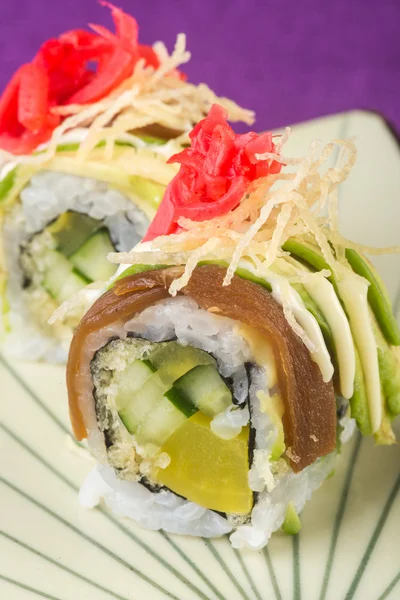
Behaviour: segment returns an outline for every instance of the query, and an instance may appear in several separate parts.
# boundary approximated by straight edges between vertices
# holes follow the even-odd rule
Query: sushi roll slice
[[[204,85],[196,86],[187,83],[178,66],[189,58],[181,35],[171,56],[160,42],[153,47],[138,44],[138,28],[135,19],[109,4],[117,33],[99,26],[92,26],[93,32],[73,29],[43,44],[32,62],[21,67],[13,77],[0,100],[0,208],[1,246],[0,285],[3,328],[8,334],[5,348],[21,358],[65,361],[73,329],[92,300],[93,290],[85,291],[65,320],[50,328],[47,321],[58,306],[89,286],[106,281],[115,273],[115,267],[105,259],[110,251],[127,251],[140,241],[149,226],[167,185],[177,172],[176,166],[167,164],[169,157],[182,148],[191,127],[205,115],[215,95]],[[252,113],[241,109],[232,102],[223,100],[233,118],[252,122]]]
[[[84,312],[96,282],[106,282],[115,272],[115,267],[107,259],[107,253],[116,250],[128,250],[143,237],[170,178],[175,174],[165,163],[165,157],[144,142],[142,146],[126,145],[116,148],[111,159],[104,160],[101,149],[94,150],[83,164],[78,164],[76,150],[59,151],[56,156],[30,178],[2,212],[3,278],[3,322],[8,333],[5,345],[6,350],[22,358],[33,360],[41,358],[46,360],[65,361],[72,332]],[[74,296],[81,290],[81,303],[64,321],[51,328],[47,321],[60,304]],[[151,178],[145,176],[140,166],[143,159],[153,164]],[[129,175],[136,171],[142,175]]]
[[[356,156],[353,142],[342,141],[335,166],[327,170],[324,164],[336,147],[333,143],[323,150],[315,144],[304,159],[292,159],[282,155],[283,140],[268,133],[236,135],[228,124],[226,111],[216,104],[191,133],[191,146],[174,157],[181,169],[169,185],[156,216],[143,241],[130,252],[113,254],[112,261],[122,264],[111,287],[93,304],[78,326],[71,345],[67,369],[70,414],[76,438],[86,438],[97,465],[81,488],[81,503],[91,507],[102,499],[119,515],[129,517],[148,528],[184,534],[215,537],[228,533],[234,547],[262,548],[277,528],[295,534],[301,525],[298,516],[314,490],[331,474],[342,446],[357,428],[365,435],[374,435],[377,443],[390,444],[395,441],[390,421],[400,412],[399,332],[382,283],[359,247],[341,237],[336,227],[336,188],[347,177]],[[322,215],[327,203],[329,218]]]

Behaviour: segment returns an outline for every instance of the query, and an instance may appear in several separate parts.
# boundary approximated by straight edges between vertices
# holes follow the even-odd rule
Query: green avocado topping
[[[370,263],[353,249],[346,249],[345,255],[354,272],[366,279],[370,284],[368,291],[368,300],[377,321],[388,343],[396,346],[400,345],[400,331],[392,312],[391,304],[386,292],[384,285],[376,271]]]

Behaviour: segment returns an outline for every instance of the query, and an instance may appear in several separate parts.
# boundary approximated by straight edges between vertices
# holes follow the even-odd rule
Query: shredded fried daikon
[[[61,124],[55,129],[49,142],[41,148],[42,152],[29,155],[15,156],[10,152],[0,149],[0,167],[11,161],[16,165],[21,164],[45,165],[53,158],[57,150],[57,146],[75,130],[87,130],[78,152],[78,158],[82,161],[86,160],[95,146],[101,141],[105,141],[105,157],[112,155],[113,144],[124,134],[153,125],[157,125],[172,131],[180,143],[188,141],[188,134],[194,125],[206,115],[213,103],[218,103],[227,109],[230,121],[242,121],[251,125],[254,121],[254,112],[240,107],[231,100],[218,97],[204,84],[194,85],[177,77],[176,69],[190,59],[190,54],[186,49],[186,39],[184,34],[179,34],[171,56],[160,41],[153,46],[160,60],[159,68],[146,67],[143,60],[139,60],[135,66],[133,74],[106,97],[95,103],[88,105],[70,105],[54,107],[53,112],[65,117]]]
[[[170,291],[174,295],[187,284],[196,265],[202,261],[222,261],[228,265],[224,286],[229,284],[238,266],[251,265],[251,270],[254,275],[268,279],[268,273],[273,274],[273,261],[286,255],[282,247],[289,238],[300,237],[319,248],[326,262],[335,274],[338,263],[342,262],[338,245],[362,250],[372,250],[347,241],[338,233],[338,217],[337,188],[347,177],[356,159],[356,149],[352,140],[336,140],[323,148],[319,142],[312,143],[306,156],[302,158],[283,157],[280,153],[283,143],[279,147],[279,151],[271,155],[259,155],[260,159],[278,160],[283,166],[291,164],[291,173],[285,172],[284,167],[279,174],[269,175],[252,183],[238,206],[229,213],[201,222],[195,222],[181,217],[178,222],[183,231],[177,234],[159,237],[150,242],[139,244],[130,252],[109,254],[110,261],[119,264],[147,264],[186,265],[182,276],[173,282]],[[303,282],[310,277],[329,277],[332,271],[325,269],[315,274],[298,268],[292,277],[286,278],[294,282]],[[310,342],[288,307],[284,304],[285,315],[292,327],[309,347]],[[334,167],[323,169],[328,161],[339,149]],[[384,250],[400,252],[400,246]],[[285,142],[289,136],[287,131],[280,142]],[[328,205],[328,217],[323,211]]]

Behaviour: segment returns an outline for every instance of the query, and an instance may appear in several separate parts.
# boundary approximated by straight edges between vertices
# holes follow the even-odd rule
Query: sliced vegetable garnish
[[[367,392],[362,367],[358,351],[355,347],[355,353],[356,367],[355,371],[353,395],[350,399],[351,415],[355,420],[359,429],[363,435],[371,435],[372,431],[371,422],[369,413]]]
[[[348,261],[353,270],[359,275],[365,278],[370,284],[368,290],[368,300],[383,333],[388,343],[396,346],[400,346],[400,331],[395,318],[392,312],[391,304],[386,292],[384,285],[379,276],[371,264],[363,257],[353,249],[346,249],[345,254]]]
[[[167,265],[156,265],[158,266],[142,264],[140,265],[133,265],[129,267],[118,276],[110,287],[112,287],[115,283],[115,282],[125,278],[129,276],[144,272],[167,268]]]
[[[270,283],[265,279],[258,277],[252,273],[248,270],[241,267],[236,269],[235,274],[243,278],[254,282],[260,285],[269,291],[272,291],[272,287]],[[210,260],[208,261],[201,261],[198,266],[209,265],[214,265],[221,266],[228,269],[229,264],[227,261],[219,260]]]
[[[227,111],[218,105],[213,105],[206,118],[199,122],[190,133],[191,146],[170,158],[168,162],[176,162],[181,164],[180,170],[168,187],[157,214],[146,235],[145,240],[151,240],[158,236],[174,233],[179,230],[177,223],[180,217],[186,217],[196,221],[208,220],[226,213],[237,207],[250,184],[257,179],[280,171],[281,164],[269,158],[261,159],[257,155],[277,152],[270,133],[257,134],[252,132],[242,135],[235,134],[227,122]]]
[[[310,244],[303,241],[293,239],[289,239],[283,244],[282,249],[286,251],[310,265],[317,271],[325,270],[330,270],[329,266],[325,260],[318,246],[314,247]]]

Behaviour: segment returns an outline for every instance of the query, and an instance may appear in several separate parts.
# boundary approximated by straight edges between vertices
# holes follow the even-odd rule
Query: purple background
[[[141,42],[148,43],[161,39],[171,48],[178,32],[185,31],[192,60],[183,68],[193,82],[206,81],[218,94],[230,96],[243,105],[256,110],[258,129],[276,127],[327,114],[357,108],[378,110],[400,130],[400,0],[274,0],[137,0],[115,0],[116,4],[133,14],[139,21]],[[89,21],[112,26],[109,11],[92,0],[0,0],[0,89],[4,88],[7,81],[19,64],[31,58],[42,41],[70,28],[83,28]]]

